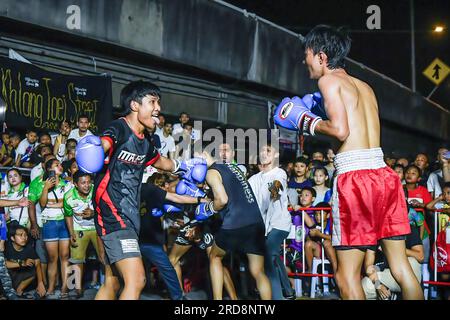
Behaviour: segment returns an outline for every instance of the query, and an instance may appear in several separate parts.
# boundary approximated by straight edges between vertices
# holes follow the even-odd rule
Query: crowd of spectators
[[[79,170],[74,156],[77,142],[84,137],[92,134],[88,117],[80,114],[75,129],[66,121],[60,122],[59,131],[54,134],[27,129],[24,139],[18,134],[6,131],[1,135],[0,166],[4,167],[0,190],[2,211],[0,247],[0,296],[10,299],[65,299],[82,297],[84,290],[91,288],[98,289],[102,279],[102,248],[98,244],[93,217],[95,213],[92,202],[94,177]],[[331,244],[332,224],[331,204],[334,175],[334,150],[318,150],[279,164],[286,177],[286,204],[292,220],[288,222],[296,228],[295,218],[304,215],[305,244],[301,246],[295,244],[298,238],[288,240],[288,258],[285,262],[286,272],[312,272],[313,258],[322,259],[322,250],[330,263],[330,273],[335,272],[337,267],[336,253]],[[169,263],[176,269],[177,279],[164,279],[165,286],[161,285],[160,276],[154,268],[149,267],[148,288],[159,290],[171,298],[180,297],[195,287],[208,289],[207,267],[209,235],[214,233],[214,223],[209,223],[207,227],[192,225],[194,206],[185,206],[181,213],[172,215],[167,214],[160,218],[151,217],[143,191],[141,242],[142,252],[156,252],[152,245],[157,247],[157,257],[167,253],[168,259],[153,264],[163,269]],[[407,255],[418,279],[430,273],[429,260],[434,241],[434,209],[444,209],[439,216],[438,228],[450,228],[448,216],[450,212],[450,161],[442,156],[448,149],[440,147],[432,163],[428,155],[419,152],[414,158],[398,157],[386,157],[385,161],[399,176],[403,184],[407,201],[412,232],[407,239]],[[201,138],[201,133],[195,130],[189,115],[183,111],[175,124],[169,123],[163,115],[159,115],[159,122],[151,138],[161,155],[174,159],[191,158],[193,142]],[[367,250],[365,264],[361,271],[362,284],[368,299],[392,299],[402,294],[385,261],[381,248]],[[244,271],[245,259],[233,258],[224,269],[224,284],[230,299],[242,298],[249,291]],[[159,173],[150,166],[144,173],[143,184],[154,184],[164,190],[173,192],[178,181],[175,176]],[[223,143],[216,157],[226,162],[236,164],[232,146]],[[239,166],[249,179],[260,171],[261,165]],[[76,269],[81,280],[74,288],[68,286],[68,277]],[[285,299],[294,296],[292,282],[285,281],[283,291]],[[299,255],[305,254],[305,267],[299,262]],[[439,280],[448,281],[448,274],[439,274]],[[327,209],[322,211],[307,210],[315,207]],[[193,231],[194,236],[185,235],[186,230]],[[448,292],[444,292],[441,297],[448,298]],[[237,295],[235,284],[239,286]]]

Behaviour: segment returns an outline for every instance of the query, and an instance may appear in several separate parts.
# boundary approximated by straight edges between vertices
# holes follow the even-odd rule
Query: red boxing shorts
[[[360,246],[373,246],[381,239],[410,234],[410,228],[404,192],[401,182],[397,174],[385,164],[381,148],[355,150],[337,154],[334,161],[337,175],[334,181],[332,203],[332,215],[333,223],[332,242],[333,246],[353,247]]]

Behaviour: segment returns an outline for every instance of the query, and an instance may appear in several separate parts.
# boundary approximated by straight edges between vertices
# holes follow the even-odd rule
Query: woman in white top
[[[11,200],[19,200],[24,197],[28,197],[28,187],[22,180],[22,176],[20,172],[17,168],[12,168],[7,171],[7,178],[9,185],[9,190],[6,196],[6,199]],[[29,222],[28,207],[14,206],[9,207],[5,207],[5,212],[10,221],[16,221],[22,226],[27,227]]]
[[[276,149],[269,145],[264,145],[260,152],[260,172],[252,176],[249,180],[249,182],[255,195],[265,224],[266,234],[266,251],[265,264],[266,272],[272,286],[272,299],[279,300],[286,298],[295,298],[294,291],[290,284],[285,267],[280,258],[280,249],[283,242],[289,234],[292,224],[291,216],[288,210],[287,187],[287,175],[285,171],[279,168],[276,164],[279,158],[279,154]]]

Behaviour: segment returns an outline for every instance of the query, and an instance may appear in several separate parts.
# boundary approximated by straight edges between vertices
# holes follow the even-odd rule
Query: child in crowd
[[[312,265],[313,257],[320,259],[321,257],[321,250],[323,245],[325,255],[332,265],[333,272],[336,272],[337,268],[337,259],[336,252],[332,245],[331,238],[331,229],[332,225],[330,215],[330,210],[328,211],[315,211],[314,215],[314,219],[315,227],[310,230],[308,239],[306,243],[305,248],[306,259],[309,271],[311,271]],[[328,202],[320,202],[316,207],[325,208],[331,208]]]
[[[405,168],[400,164],[398,164],[398,163],[394,165],[393,169],[397,174],[399,176],[400,180],[404,186],[405,183],[404,176],[405,176],[404,173]]]
[[[15,164],[16,156],[17,152],[16,151],[21,141],[21,136],[16,133],[11,133],[10,136],[10,144],[12,148],[12,153],[13,162],[9,165],[13,165]]]
[[[37,135],[36,131],[32,129],[28,129],[26,134],[26,138],[21,141],[16,150],[15,166],[18,167],[32,168],[36,164],[31,162],[31,155],[37,146],[38,145],[37,140]]]
[[[10,136],[9,132],[4,132],[1,137],[2,143],[2,145],[0,151],[0,166],[8,166],[12,165],[14,160],[13,156],[13,152],[14,148],[10,142]]]
[[[308,166],[308,170],[309,176],[308,176],[311,181],[314,181],[314,172],[316,168],[320,168],[323,167],[323,162],[319,160],[313,160],[315,159],[311,160]]]
[[[39,136],[39,144],[41,145],[45,145],[50,146],[53,152],[53,150],[52,140],[50,134],[46,131],[42,132],[41,132]]]
[[[410,206],[414,208],[425,209],[427,204],[429,204],[432,200],[431,196],[426,187],[419,185],[421,175],[421,171],[419,167],[411,163],[405,170],[405,184],[407,200]],[[425,257],[425,261],[428,261],[430,249],[429,229],[427,224],[424,218],[420,216],[424,214],[419,211],[417,213],[420,218],[419,220],[424,219],[424,224],[420,228],[420,236],[422,240],[424,248]]]
[[[322,202],[329,203],[331,199],[331,195],[332,193],[331,189],[327,185],[329,180],[328,173],[328,171],[323,167],[316,167],[313,172],[315,185],[313,187],[316,192],[315,202],[314,200],[313,206],[317,206],[318,203]]]
[[[295,160],[293,174],[291,178],[288,182],[288,201],[291,206],[295,206],[298,205],[299,198],[299,194],[303,188],[308,187],[313,187],[313,182],[308,178],[309,174],[308,170],[309,160],[303,157],[300,157]]]

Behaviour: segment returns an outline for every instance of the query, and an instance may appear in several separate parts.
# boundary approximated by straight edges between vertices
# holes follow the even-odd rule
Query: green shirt
[[[84,219],[76,213],[81,213],[84,209],[89,208],[93,210],[92,198],[93,196],[93,187],[92,185],[89,194],[86,198],[81,197],[77,189],[74,187],[69,191],[65,193],[64,198],[64,216],[69,217],[73,217],[74,227],[74,231],[86,231],[95,230],[94,218],[88,219]]]
[[[58,185],[53,188],[53,190],[49,190],[48,195],[48,203],[55,203],[64,198],[64,193],[70,190],[71,185],[66,182],[65,180],[60,178]],[[36,178],[31,182],[29,190],[29,200],[35,203],[39,202],[41,196],[44,188],[45,183],[42,179],[42,176]],[[59,221],[64,219],[64,214],[62,208],[52,208],[44,207],[41,212],[42,220],[55,220]]]

